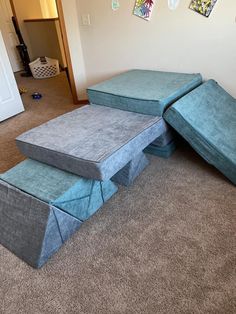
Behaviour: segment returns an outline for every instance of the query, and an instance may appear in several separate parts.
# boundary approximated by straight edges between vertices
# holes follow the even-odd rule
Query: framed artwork
[[[133,14],[135,15],[142,18],[146,20],[150,20],[154,5],[155,0],[136,0]]]
[[[217,0],[192,0],[189,8],[198,13],[208,18],[211,13],[215,4],[216,4]]]

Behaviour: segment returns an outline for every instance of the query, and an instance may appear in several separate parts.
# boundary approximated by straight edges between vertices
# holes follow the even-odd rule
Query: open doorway
[[[63,83],[69,84],[74,103],[77,103],[77,96],[67,40],[61,0],[0,0],[1,11],[0,16],[0,27],[2,31],[8,54],[18,86],[23,93],[29,89],[31,93],[33,85],[35,91],[43,95],[45,86],[51,86],[52,90],[47,92],[55,93],[56,96],[57,90],[53,91],[53,87],[61,90]],[[27,48],[27,53],[31,62],[41,57],[48,57],[54,60],[57,60],[60,66],[60,74],[52,78],[48,85],[46,80],[38,80],[32,77],[25,75],[25,68],[22,64],[22,57],[17,48],[21,42],[19,35],[14,29],[12,21],[12,16],[14,16],[18,28],[23,39],[24,43]],[[54,79],[55,84],[52,83]],[[24,96],[22,98],[24,103]]]

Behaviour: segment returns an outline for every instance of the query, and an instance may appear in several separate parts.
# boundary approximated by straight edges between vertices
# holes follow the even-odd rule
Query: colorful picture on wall
[[[117,10],[121,7],[120,6],[119,0],[112,0],[112,10],[116,11]]]
[[[216,4],[217,0],[192,0],[190,5],[190,9],[191,9],[205,16],[205,17],[209,17],[209,16],[211,13],[215,4]]]
[[[146,20],[150,20],[154,5],[155,0],[136,0],[134,10],[134,15],[138,16]]]

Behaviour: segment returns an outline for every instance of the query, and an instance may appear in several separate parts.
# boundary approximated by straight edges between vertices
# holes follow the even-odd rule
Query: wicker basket
[[[60,74],[59,64],[58,60],[49,58],[47,57],[43,57],[39,58],[29,64],[32,74],[35,79],[41,79],[53,77],[58,75],[59,74]]]

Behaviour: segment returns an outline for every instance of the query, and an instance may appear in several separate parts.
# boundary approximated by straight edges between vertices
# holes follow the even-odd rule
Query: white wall
[[[120,72],[133,68],[140,68],[184,72],[201,72],[205,79],[214,78],[236,98],[235,76],[236,72],[236,25],[235,21],[236,11],[236,0],[218,0],[209,18],[200,15],[187,8],[191,0],[180,0],[180,5],[176,11],[170,11],[167,6],[167,0],[156,0],[156,4],[150,23],[132,15],[133,8],[135,0],[120,0],[121,8],[114,13],[111,9],[111,0],[76,0],[78,5],[78,10],[80,33],[78,29],[78,22],[74,21],[74,34],[70,34],[71,48],[75,63],[78,58],[84,57],[84,65],[80,59],[81,67],[75,67],[77,80],[83,80],[88,85],[98,82]],[[82,26],[81,15],[86,13],[90,14],[92,26]],[[80,39],[82,44],[83,54],[81,52]],[[73,21],[67,21],[68,25]]]

